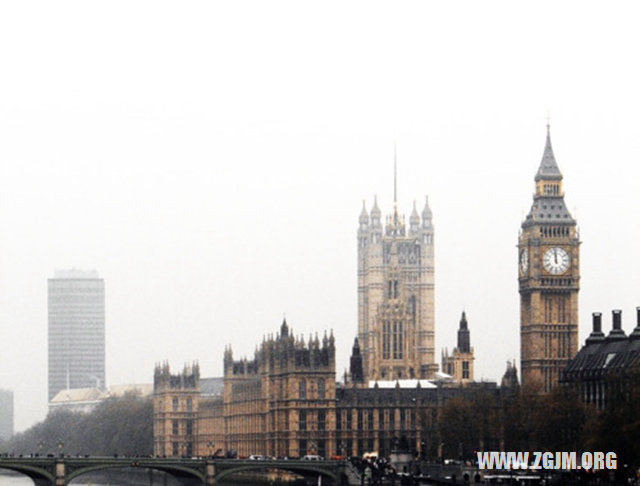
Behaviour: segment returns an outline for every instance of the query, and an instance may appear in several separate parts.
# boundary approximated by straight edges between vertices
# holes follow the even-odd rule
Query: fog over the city
[[[296,334],[335,332],[339,377],[346,366],[356,329],[356,230],[363,199],[369,211],[375,194],[384,216],[393,209],[393,146],[397,145],[399,208],[408,218],[414,199],[420,211],[428,194],[435,224],[436,356],[454,345],[461,311],[466,310],[476,359],[476,378],[500,380],[507,360],[519,358],[519,306],[516,245],[520,223],[529,209],[550,115],[553,149],[564,179],[566,205],[578,220],[581,242],[580,343],[589,334],[591,311],[603,311],[605,332],[609,332],[611,309],[623,309],[623,327],[628,333],[635,324],[635,307],[640,305],[640,87],[638,8],[636,3],[550,2],[519,3],[509,2],[71,2],[3,2],[0,11],[0,387],[15,391],[16,429],[21,431],[45,416],[47,409],[47,281],[58,268],[96,269],[106,283],[107,384],[152,382],[154,363],[167,359],[174,369],[198,359],[203,376],[221,376],[224,345],[232,344],[234,357],[251,356],[264,334],[276,332],[284,315]]]

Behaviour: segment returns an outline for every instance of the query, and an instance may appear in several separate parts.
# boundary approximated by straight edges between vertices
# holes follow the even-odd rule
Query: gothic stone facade
[[[427,201],[420,217],[414,204],[407,231],[403,216],[399,215],[395,203],[393,215],[388,216],[384,229],[381,224],[381,213],[375,200],[369,216],[364,205],[359,219],[358,240],[358,337],[363,357],[364,374],[367,379],[375,380],[431,378],[438,368],[435,362],[434,339],[434,230],[432,223],[432,214]]]
[[[253,454],[264,454],[277,457],[295,457],[311,454],[326,455],[333,452],[328,445],[332,443],[335,416],[331,411],[335,402],[335,345],[333,335],[324,337],[321,343],[318,337],[310,338],[307,344],[300,338],[294,338],[289,329],[287,323],[283,321],[279,335],[263,341],[253,360],[234,361],[230,347],[224,353],[224,385],[223,400],[226,441],[227,449],[234,449],[242,456]]]
[[[196,453],[197,423],[200,393],[199,378],[199,368],[197,363],[190,367],[185,366],[182,373],[171,375],[168,363],[156,365],[154,376],[153,416],[154,438],[154,454],[161,456],[190,456]]]
[[[306,454],[317,454],[325,457],[358,455],[375,451],[384,456],[399,445],[413,451],[435,450],[438,444],[435,432],[439,412],[443,403],[450,397],[469,392],[474,386],[495,389],[495,384],[469,384],[463,388],[453,382],[437,383],[426,380],[395,380],[367,383],[354,371],[362,369],[362,358],[356,341],[352,358],[351,377],[347,383],[336,384],[334,339],[332,335],[323,339],[311,338],[306,343],[292,335],[285,321],[278,334],[263,341],[252,360],[234,360],[230,347],[225,352],[222,397],[204,397],[197,364],[173,376],[166,365],[155,367],[154,434],[155,454],[169,456],[197,455],[202,457],[234,449],[241,458],[255,453],[277,457],[300,457]]]
[[[519,274],[521,350],[521,373],[523,385],[532,385],[548,392],[558,381],[560,373],[577,352],[578,320],[578,297],[580,276],[579,265],[579,239],[575,221],[566,208],[562,186],[562,175],[559,169],[552,149],[549,131],[547,126],[547,139],[541,163],[535,178],[535,192],[531,209],[522,225],[518,242],[519,260]]]

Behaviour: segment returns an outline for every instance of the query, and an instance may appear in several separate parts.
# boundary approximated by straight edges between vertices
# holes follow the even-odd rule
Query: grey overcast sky
[[[198,359],[204,376],[221,376],[223,347],[231,343],[235,357],[250,356],[264,334],[277,331],[284,312],[296,335],[333,330],[337,338],[339,375],[345,367],[356,330],[356,229],[363,198],[369,210],[376,193],[383,215],[392,210],[393,144],[397,142],[399,208],[408,216],[415,199],[420,210],[428,194],[436,227],[436,355],[454,344],[461,311],[466,309],[476,358],[476,378],[500,379],[508,359],[519,358],[519,311],[516,245],[520,223],[531,205],[535,174],[543,152],[548,112],[556,158],[564,177],[567,206],[578,220],[581,238],[580,342],[588,335],[592,311],[603,311],[608,331],[611,308],[623,309],[623,327],[629,333],[640,298],[640,118],[639,9],[636,2],[494,2],[197,1],[25,2],[0,3],[0,387],[15,391],[16,429],[23,430],[46,415],[47,339],[46,281],[58,268],[96,269],[106,282],[107,384],[151,382],[154,363],[167,359],[174,368]]]

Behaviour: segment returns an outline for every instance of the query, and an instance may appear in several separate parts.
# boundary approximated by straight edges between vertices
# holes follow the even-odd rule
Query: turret
[[[374,203],[371,212],[371,225],[374,229],[377,228],[381,228],[381,212],[378,206],[377,201],[377,196],[374,196]]]
[[[351,379],[353,383],[358,384],[364,383],[364,377],[362,357],[357,337],[356,336],[352,349],[352,353],[350,359],[350,371]]]
[[[410,228],[409,232],[411,236],[415,236],[418,232],[420,223],[420,218],[416,208],[416,203],[414,200],[413,204],[413,208],[412,212],[410,216]]]
[[[230,345],[225,347],[224,354],[223,364],[224,374],[231,374],[233,370],[233,358],[232,349]]]
[[[283,318],[283,321],[281,325],[280,332],[280,336],[283,337],[287,337],[289,334],[289,330],[286,322],[286,318]]]
[[[432,227],[432,212],[429,205],[429,200],[427,195],[425,198],[425,205],[422,211],[422,225],[423,229],[431,229]]]
[[[514,360],[514,362],[507,361],[507,367],[501,381],[501,385],[502,391],[513,391],[519,388],[519,384],[516,365]]]
[[[359,217],[359,232],[363,233],[367,231],[368,230],[369,222],[369,216],[366,209],[365,205],[365,201],[363,199],[363,203],[362,210]]]
[[[463,310],[460,322],[460,326],[458,332],[458,348],[460,352],[465,353],[470,352],[470,333],[468,329],[468,325],[465,312]]]

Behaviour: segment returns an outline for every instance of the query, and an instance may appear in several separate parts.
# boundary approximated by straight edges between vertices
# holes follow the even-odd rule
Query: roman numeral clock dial
[[[529,261],[528,252],[526,248],[521,251],[520,256],[520,270],[522,275],[526,275],[528,268],[529,264]]]
[[[549,273],[553,275],[560,275],[566,272],[570,265],[570,257],[566,250],[560,247],[554,247],[547,249],[543,256],[543,268]]]

